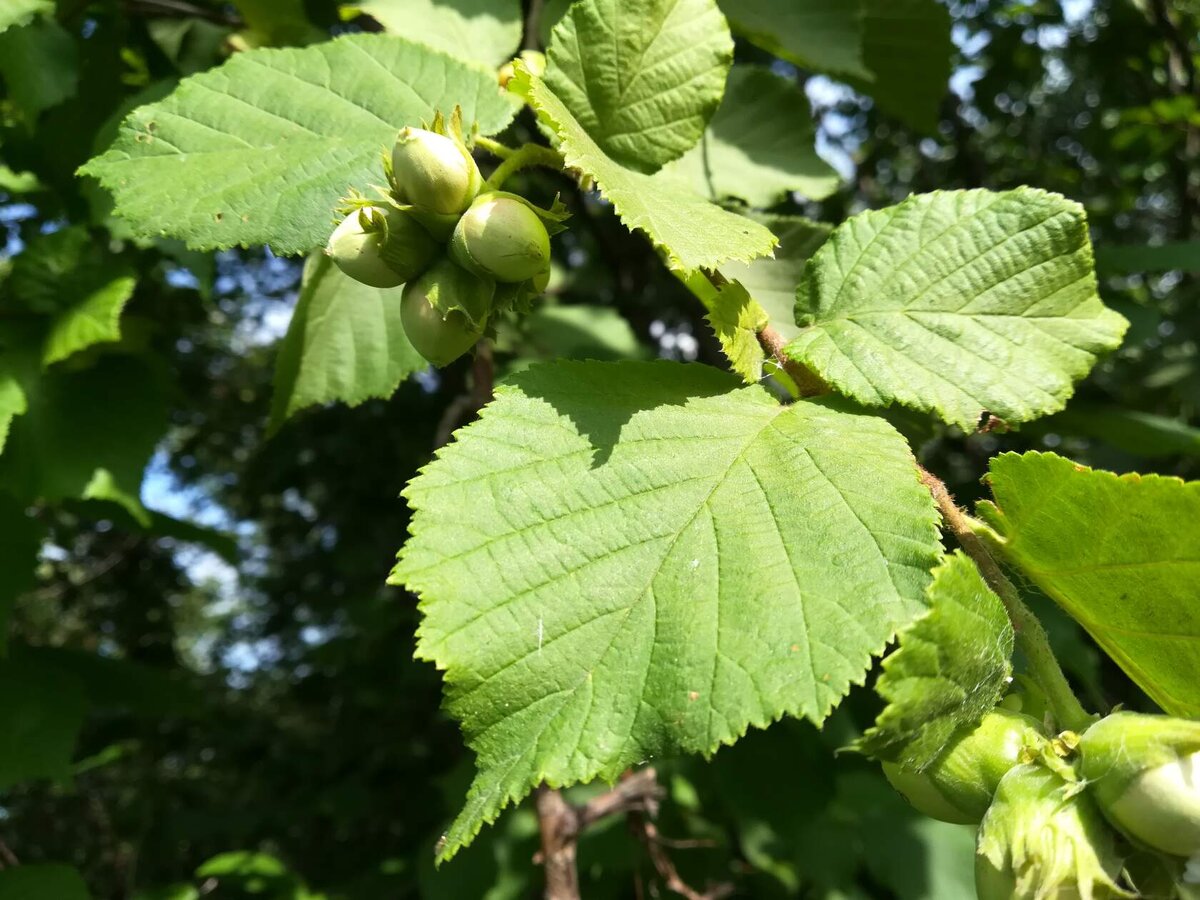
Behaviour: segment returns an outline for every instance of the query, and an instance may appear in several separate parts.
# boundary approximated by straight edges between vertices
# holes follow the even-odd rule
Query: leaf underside
[[[977,724],[1000,700],[1010,675],[1014,633],[1003,604],[985,583],[974,563],[960,551],[953,553],[934,572],[934,579],[928,590],[930,612],[901,633],[898,648],[884,660],[875,691],[889,703],[858,743],[860,749],[877,758],[896,762],[911,770],[921,771],[936,760],[953,734],[961,727]]]
[[[833,400],[780,406],[761,386],[745,387],[733,376],[701,365],[626,362],[545,364],[528,370],[497,390],[497,398],[404,492],[414,511],[411,536],[391,577],[422,597],[418,655],[445,670],[446,704],[477,754],[479,771],[465,807],[446,837],[442,856],[449,858],[504,808],[543,781],[555,786],[616,776],[633,763],[673,751],[708,753],[788,713],[821,722],[896,632],[925,609],[923,592],[940,549],[931,499],[918,483],[911,454],[902,438],[879,418],[845,411]]]
[[[1007,452],[992,459],[988,479],[995,501],[979,503],[979,512],[1000,536],[999,545],[1006,559],[1067,611],[1155,702],[1171,715],[1200,719],[1200,484],[1158,475],[1122,475],[1086,468],[1054,454],[1032,452],[1020,455]]]
[[[354,406],[371,398],[388,398],[408,375],[426,368],[427,363],[412,347],[404,333],[400,313],[399,290],[369,287],[343,274],[324,254],[315,254],[307,261],[298,302],[277,357],[269,430],[273,432],[291,415],[305,407],[338,401]]]

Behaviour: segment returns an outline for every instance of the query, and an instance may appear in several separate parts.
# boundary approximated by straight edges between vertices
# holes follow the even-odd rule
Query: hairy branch
[[[955,502],[944,483],[935,475],[920,467],[921,482],[930,490],[946,527],[954,536],[963,550],[976,564],[985,580],[1003,602],[1013,626],[1018,644],[1026,657],[1032,674],[1046,695],[1050,708],[1062,728],[1078,731],[1085,730],[1093,718],[1082,706],[1072,690],[1051,648],[1044,627],[1022,600],[1017,589],[971,526],[969,517]]]
[[[765,354],[773,358],[778,365],[783,369],[796,385],[802,397],[810,397],[829,392],[829,387],[821,378],[800,363],[787,356],[784,352],[785,341],[783,337],[772,325],[768,325],[758,333],[758,340]]]

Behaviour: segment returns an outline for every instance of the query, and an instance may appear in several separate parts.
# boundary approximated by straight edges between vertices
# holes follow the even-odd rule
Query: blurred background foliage
[[[304,44],[350,30],[417,29],[439,17],[506,3],[384,0],[340,7],[331,0],[4,0],[0,16],[0,429],[10,433],[0,464],[0,619],[9,633],[0,686],[0,897],[97,898],[518,898],[538,895],[536,820],[527,806],[509,813],[454,862],[435,872],[431,848],[464,795],[471,768],[456,727],[439,709],[439,673],[412,659],[415,601],[383,583],[408,522],[399,492],[469,406],[470,361],[406,381],[391,399],[307,410],[266,439],[275,353],[295,301],[301,263],[253,250],[198,254],[170,241],[134,243],[98,187],[73,172],[110,141],[123,114],[248,46]],[[1036,184],[1082,202],[1090,214],[1105,300],[1133,322],[1124,348],[1101,364],[1063,413],[1015,432],[970,435],[905,412],[890,417],[965,502],[979,497],[987,458],[1006,449],[1050,448],[1093,466],[1196,477],[1200,468],[1200,94],[1197,90],[1199,8],[1185,0],[953,0],[951,79],[930,108],[931,129],[915,130],[852,86],[781,60],[739,38],[738,61],[767,64],[805,90],[791,115],[816,122],[818,150],[842,175],[841,189],[818,204],[795,195],[772,210],[829,222],[927,190]],[[804,722],[783,722],[705,760],[657,761],[666,796],[657,829],[690,883],[732,882],[743,897],[970,897],[972,833],[912,815],[869,762],[837,751],[874,717],[878,700],[859,690],[820,733]],[[563,190],[575,217],[555,246],[555,274],[544,307],[499,334],[498,374],[553,356],[611,358],[658,356],[725,364],[698,305],[641,238],[627,233],[603,202],[548,174],[522,174],[519,189],[537,201]],[[666,896],[649,856],[620,820],[588,833],[579,850],[584,897]],[[1046,602],[1042,610],[1072,677],[1093,704],[1145,705],[1123,676]],[[514,141],[535,136],[527,113],[512,127]],[[567,4],[533,2],[547,21]]]

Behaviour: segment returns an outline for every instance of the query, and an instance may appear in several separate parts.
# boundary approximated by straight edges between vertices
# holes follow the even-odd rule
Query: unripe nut
[[[502,282],[519,283],[538,275],[547,269],[550,256],[549,234],[539,215],[523,199],[503,194],[490,193],[479,196],[458,221],[451,242],[451,256],[462,266]]]
[[[421,277],[405,286],[401,299],[401,319],[406,335],[413,346],[425,359],[439,367],[446,366],[468,351],[482,335],[494,289],[493,285],[463,270],[446,257],[436,263]]]
[[[908,771],[893,763],[883,762],[883,770],[890,783],[919,811],[935,819],[958,824],[977,824],[987,811],[999,782],[1006,773],[1021,761],[1022,750],[1046,738],[1039,723],[1030,717],[998,707],[988,713],[975,729],[963,729],[954,736],[941,755],[921,773]]]
[[[378,288],[395,287],[416,277],[429,266],[437,251],[437,245],[422,227],[408,215],[400,210],[384,207],[365,207],[349,213],[336,228],[328,241],[326,252],[345,274],[366,285]]]
[[[1080,769],[1096,794],[1103,811],[1110,821],[1136,842],[1159,851],[1184,857],[1200,854],[1200,722],[1163,716],[1121,712],[1112,714],[1091,726],[1080,739]]]
[[[459,141],[428,130],[406,127],[399,132],[392,153],[392,174],[394,185],[402,200],[421,210],[441,215],[456,215],[465,210],[477,195],[483,184],[483,179],[469,151]]]

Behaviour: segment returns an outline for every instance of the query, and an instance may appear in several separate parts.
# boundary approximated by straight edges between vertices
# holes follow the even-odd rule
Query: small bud
[[[386,207],[374,206],[354,210],[346,216],[332,233],[325,251],[344,273],[364,284],[379,288],[395,287],[419,275],[432,262],[437,250],[435,242],[418,223],[402,211]]]
[[[495,285],[464,270],[447,258],[442,258],[418,279],[406,285],[401,300],[401,320],[409,341],[420,354],[436,366],[446,366],[468,351],[482,335],[490,308]]]
[[[550,256],[549,234],[541,219],[528,202],[515,195],[500,193],[486,193],[477,198],[459,220],[451,240],[451,254],[458,263],[466,268],[501,282],[518,283],[534,277],[547,268]]]
[[[407,127],[399,132],[392,154],[392,175],[395,187],[402,200],[423,211],[441,215],[456,215],[465,210],[481,189],[483,179],[469,151],[457,140],[432,131]]]
[[[1200,854],[1200,722],[1157,715],[1117,712],[1095,723],[1082,735],[1079,746],[1081,775],[1088,781],[1108,819],[1134,841],[1159,851],[1184,857]]]
[[[977,727],[960,729],[935,761],[921,773],[909,771],[893,763],[883,762],[883,770],[890,783],[919,811],[935,819],[960,824],[977,824],[987,811],[999,782],[1008,771],[1024,759],[1023,755],[1045,741],[1046,737],[1039,723],[1030,717],[998,707],[986,715]]]
[[[1134,896],[1116,884],[1123,864],[1115,849],[1115,837],[1089,795],[1038,764],[1022,764],[1011,769],[1002,779],[978,832],[976,863],[976,887],[979,900],[1056,900],[1060,898],[1110,898]]]

